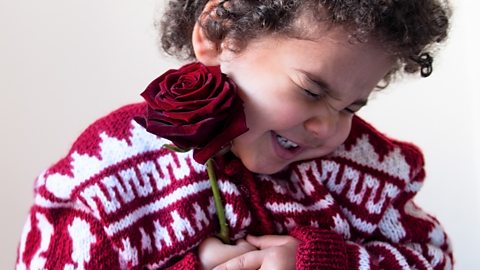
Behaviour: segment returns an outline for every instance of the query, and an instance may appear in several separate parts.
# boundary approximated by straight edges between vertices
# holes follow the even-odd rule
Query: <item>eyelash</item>
[[[312,98],[317,100],[323,98],[324,95],[322,94],[315,93],[307,89],[305,89],[303,88],[304,93],[308,96]]]
[[[357,112],[353,110],[348,108],[343,109],[348,113],[353,114],[355,114]]]
[[[318,100],[324,97],[324,95],[322,94],[318,94],[311,91],[307,89],[303,88],[304,93],[309,97],[314,99],[317,100]],[[346,108],[343,110],[350,114],[354,114],[358,111],[353,110],[349,108]]]
[[[306,95],[312,98],[317,100],[322,98],[323,96],[322,94],[318,94],[308,90],[309,89],[303,89]],[[356,112],[356,111],[349,108],[346,108],[343,110],[350,114],[355,114]]]

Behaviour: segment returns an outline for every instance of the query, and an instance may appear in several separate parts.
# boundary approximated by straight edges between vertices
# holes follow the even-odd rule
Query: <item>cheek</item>
[[[342,119],[342,121],[338,124],[336,132],[331,136],[329,140],[325,141],[324,145],[325,149],[323,149],[329,152],[329,153],[335,150],[341,145],[345,142],[349,135],[351,130],[351,125],[352,117],[347,117],[349,118]]]
[[[351,129],[351,127],[353,116],[350,116],[346,119],[340,124],[338,133],[336,137],[336,143],[335,141],[336,146],[334,147],[337,147],[344,143],[348,136],[349,136]]]
[[[280,93],[277,94],[270,92],[248,98],[244,101],[245,113],[247,120],[247,125],[253,129],[260,129],[264,131],[269,130],[283,130],[298,126],[305,120],[301,117],[306,114],[305,110],[306,106],[303,106],[293,98],[291,96]]]
[[[286,78],[279,76],[272,76],[275,78],[270,78],[272,74],[265,74],[265,76],[260,76],[257,74],[249,74],[249,76],[244,78],[241,81],[238,77],[239,94],[243,101],[244,101],[246,113],[260,120],[274,120],[277,118],[282,118],[289,117],[298,105],[298,97]]]

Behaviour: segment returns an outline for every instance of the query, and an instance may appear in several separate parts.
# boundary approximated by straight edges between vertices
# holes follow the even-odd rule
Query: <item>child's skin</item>
[[[295,269],[295,253],[299,241],[293,237],[280,235],[272,235],[255,237],[248,235],[245,240],[240,240],[234,245],[226,245],[216,238],[209,238],[203,241],[199,248],[199,256],[203,269],[227,270],[268,269]]]
[[[245,112],[249,131],[233,140],[232,151],[251,172],[270,174],[278,172],[293,162],[327,155],[344,142],[350,132],[352,117],[362,106],[366,105],[369,95],[392,68],[395,59],[373,38],[364,43],[353,43],[348,40],[349,34],[342,26],[328,28],[310,20],[306,15],[298,19],[303,29],[310,29],[307,38],[295,38],[272,34],[253,40],[240,52],[236,53],[224,48],[224,43],[217,46],[206,38],[197,22],[193,32],[192,41],[196,59],[207,65],[220,65],[222,71],[237,82],[245,106]],[[246,241],[240,240],[235,246],[225,245],[215,238],[206,239],[199,248],[199,255],[204,269],[288,269],[295,269],[295,256],[298,240],[290,236],[277,236],[269,235],[259,237],[247,236]],[[277,135],[298,146],[293,149],[287,149],[278,142]],[[203,11],[209,10],[210,1]]]
[[[232,141],[231,152],[241,161],[228,159],[222,175],[225,203],[233,245],[228,245],[213,237],[216,229],[214,211],[205,175],[188,157],[161,149],[162,141],[132,122],[134,117],[145,113],[145,104],[129,104],[97,121],[84,131],[66,156],[39,176],[35,188],[35,203],[31,210],[19,245],[17,267],[21,269],[55,269],[60,268],[111,269],[165,268],[170,269],[300,269],[335,268],[364,269],[368,268],[403,269],[450,269],[453,258],[448,238],[436,220],[416,206],[413,200],[425,177],[423,157],[417,146],[387,138],[354,114],[365,105],[372,91],[379,85],[386,86],[396,73],[429,75],[432,70],[430,51],[448,35],[448,0],[357,1],[317,0],[170,0],[160,25],[162,47],[166,52],[217,67],[237,83],[244,106],[248,131]],[[351,140],[338,150],[351,133]]]

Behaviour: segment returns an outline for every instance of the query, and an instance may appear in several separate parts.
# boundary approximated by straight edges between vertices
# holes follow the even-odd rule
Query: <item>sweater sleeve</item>
[[[413,201],[413,197],[420,187],[424,174],[422,170],[414,181],[407,185],[402,195],[395,200],[387,209],[374,234],[367,239],[361,239],[354,241],[347,241],[340,235],[333,231],[329,230],[304,226],[293,229],[290,234],[301,241],[297,251],[297,269],[413,269],[453,269],[453,259],[450,244],[446,234],[437,220],[417,207]]]
[[[26,223],[24,227],[18,251],[16,269],[91,269],[120,269],[118,253],[114,249],[100,224],[93,216],[82,210],[66,204],[53,208],[43,207],[37,203],[32,207]]]
[[[23,231],[17,255],[16,269],[93,269],[198,269],[198,260],[194,252],[196,245],[215,230],[213,205],[210,201],[209,184],[202,166],[193,165],[190,154],[176,154],[161,148],[165,141],[147,132],[131,119],[143,109],[142,104],[124,107],[95,122],[84,131],[75,142],[67,155],[45,171],[37,178],[35,186],[35,199]]]
[[[16,269],[83,269],[87,270],[116,269],[129,269],[128,260],[138,260],[133,253],[121,253],[110,240],[98,220],[87,212],[66,205],[56,208],[45,208],[35,204],[31,210],[23,231],[21,240],[18,250]],[[190,270],[199,269],[200,265],[196,251],[192,250],[179,258],[169,266],[164,268],[170,270]]]

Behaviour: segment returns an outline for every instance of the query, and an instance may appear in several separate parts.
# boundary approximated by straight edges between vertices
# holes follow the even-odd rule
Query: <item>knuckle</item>
[[[238,258],[238,259],[236,263],[239,270],[240,269],[246,269],[246,258],[245,256],[241,256],[239,257]]]
[[[243,270],[247,269],[246,262],[246,257],[242,255],[243,256],[236,257],[236,258],[231,260],[226,263],[225,264],[224,270]]]

